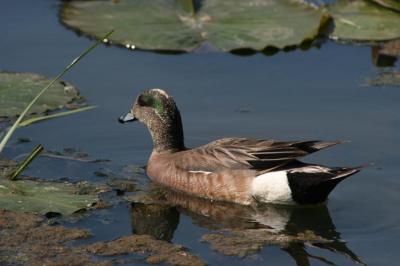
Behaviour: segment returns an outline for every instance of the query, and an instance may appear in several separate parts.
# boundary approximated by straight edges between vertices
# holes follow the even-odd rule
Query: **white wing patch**
[[[341,174],[338,175],[330,179],[332,180],[342,178],[342,177],[350,175],[358,171],[355,169],[351,170],[353,171],[346,171]]]
[[[307,166],[303,167],[297,168],[290,170],[291,173],[327,173],[331,170],[330,169],[325,167],[319,166]]]
[[[253,181],[251,185],[251,193],[258,201],[263,202],[286,204],[293,204],[292,194],[288,182],[287,175],[287,171],[278,171],[274,172],[269,172],[256,177]]]

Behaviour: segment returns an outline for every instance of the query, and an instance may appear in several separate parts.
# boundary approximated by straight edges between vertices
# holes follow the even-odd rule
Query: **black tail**
[[[315,165],[309,165],[300,168],[296,168],[289,170],[287,175],[290,188],[292,193],[292,197],[294,201],[300,204],[314,204],[324,202],[330,193],[336,186],[340,182],[350,176],[360,171],[362,167],[348,168],[331,168]]]

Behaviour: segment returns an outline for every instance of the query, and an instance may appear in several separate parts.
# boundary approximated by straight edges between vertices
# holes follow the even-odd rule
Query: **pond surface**
[[[89,228],[95,236],[88,241],[107,240],[134,233],[146,232],[184,246],[211,265],[258,265],[262,263],[274,265],[307,265],[308,261],[313,265],[322,265],[332,262],[338,265],[353,265],[357,259],[369,265],[397,265],[400,258],[398,243],[400,236],[400,133],[400,89],[395,87],[370,87],[365,85],[366,79],[374,77],[382,70],[372,64],[371,47],[342,45],[327,41],[320,49],[314,48],[308,51],[281,52],[271,57],[258,54],[251,56],[239,56],[222,53],[205,53],[174,55],[165,55],[104,46],[99,47],[79,64],[63,79],[75,85],[91,104],[100,106],[94,110],[43,122],[19,129],[5,152],[11,157],[27,152],[36,144],[41,143],[49,150],[61,150],[70,147],[86,152],[93,158],[110,159],[109,163],[99,165],[42,158],[34,162],[26,173],[51,179],[67,178],[96,182],[107,181],[94,173],[106,169],[120,169],[127,165],[144,166],[152,149],[151,140],[146,128],[140,124],[119,125],[116,119],[128,110],[137,94],[145,89],[157,87],[165,89],[174,96],[182,114],[186,145],[192,147],[223,137],[238,136],[292,140],[314,139],[329,140],[343,139],[351,142],[306,157],[305,161],[337,166],[372,165],[339,185],[331,195],[326,207],[294,208],[271,207],[266,210],[249,210],[239,207],[214,206],[207,203],[172,197],[168,199],[182,207],[153,213],[149,210],[136,211],[143,207],[122,202],[109,209],[98,211],[75,223],[63,222],[69,226]],[[79,36],[59,23],[57,15],[60,2],[52,0],[10,0],[2,2],[0,10],[0,26],[2,33],[0,44],[0,70],[39,73],[50,77],[55,75],[91,42],[88,38]],[[247,256],[225,256],[206,241],[201,241],[203,235],[227,228],[269,228],[281,226],[284,233],[309,231],[334,242],[328,245],[289,244],[283,247],[278,245],[264,245],[259,251]],[[28,137],[33,141],[28,144],[16,144],[16,137]],[[147,213],[148,225],[144,224],[140,214]],[[138,174],[137,179],[147,183],[145,174]],[[157,221],[163,221],[164,225],[156,233]]]

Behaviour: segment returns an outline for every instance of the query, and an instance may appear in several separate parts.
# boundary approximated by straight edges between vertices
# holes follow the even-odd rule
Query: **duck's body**
[[[311,204],[323,202],[334,187],[345,178],[359,171],[359,168],[332,168],[301,163],[296,159],[306,155],[339,143],[339,142],[303,141],[289,142],[240,138],[227,138],[218,140],[194,149],[186,149],[183,143],[183,131],[179,112],[172,98],[162,90],[154,89],[142,93],[137,99],[132,110],[127,116],[120,118],[121,122],[140,120],[147,125],[153,138],[154,148],[147,166],[147,174],[152,180],[169,188],[212,200],[225,201],[248,205],[253,203],[266,202],[286,204]]]
[[[236,138],[230,138],[216,141],[198,148],[171,152],[161,152],[153,151],[148,162],[147,171],[148,176],[154,181],[170,188],[213,200],[233,202],[244,204],[251,204],[255,202],[269,202],[287,204],[299,203],[308,204],[323,202],[334,187],[346,177],[358,171],[354,168],[331,168],[315,165],[310,165],[299,162],[295,158],[335,144],[331,143],[311,141],[305,142],[281,142]]]

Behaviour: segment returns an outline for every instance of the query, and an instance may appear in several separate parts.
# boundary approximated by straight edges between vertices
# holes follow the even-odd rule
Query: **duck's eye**
[[[153,102],[153,97],[149,95],[148,95],[144,94],[146,95],[141,95],[138,100],[139,105],[144,106],[152,106]]]
[[[138,100],[139,105],[144,106],[146,106],[154,108],[157,112],[161,114],[164,113],[164,107],[162,100],[156,98],[151,95],[149,95],[143,94],[145,95],[141,95]]]

